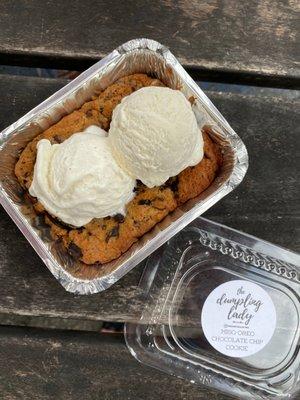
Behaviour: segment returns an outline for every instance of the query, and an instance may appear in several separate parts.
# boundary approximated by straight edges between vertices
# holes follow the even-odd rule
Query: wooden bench
[[[296,25],[294,7],[278,1],[225,2],[219,1],[204,2],[171,1],[157,2],[143,1],[138,9],[133,2],[91,2],[65,1],[59,6],[54,2],[37,2],[26,0],[16,2],[4,0],[0,6],[0,52],[2,63],[33,66],[60,67],[73,69],[86,67],[127,39],[144,36],[165,42],[195,77],[212,80],[242,82],[295,88],[299,83],[299,70],[296,65],[296,51],[294,38]],[[143,262],[107,291],[91,296],[78,296],[68,293],[59,285],[5,212],[1,208],[0,240],[0,392],[3,399],[113,399],[119,397],[123,399],[227,399],[228,397],[138,364],[127,351],[122,335],[98,333],[104,321],[117,322],[136,321],[143,306],[138,299],[139,290],[137,286],[143,267]],[[242,138],[248,148],[250,163],[248,174],[240,186],[206,213],[205,217],[297,251],[300,249],[298,196],[296,183],[298,171],[296,148],[299,143],[299,101],[293,91],[276,93],[267,89],[252,89],[252,94],[208,91],[208,95]],[[7,75],[0,75],[0,131],[65,84],[67,80]]]
[[[244,1],[208,0],[204,1],[176,0],[111,1],[107,0],[100,0],[96,2],[92,0],[66,0],[62,2],[23,0],[2,0],[0,7],[0,54],[4,62],[11,64],[33,65],[74,69],[84,69],[122,43],[133,38],[144,37],[157,40],[170,47],[186,68],[209,80],[259,82],[263,84],[282,85],[292,87],[299,86],[300,74],[296,59],[297,51],[297,3],[278,0],[256,0]]]

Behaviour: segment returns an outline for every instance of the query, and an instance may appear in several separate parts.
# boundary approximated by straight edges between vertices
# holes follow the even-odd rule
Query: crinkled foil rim
[[[151,73],[164,81],[167,85],[180,88],[187,97],[193,96],[196,100],[194,109],[199,125],[210,125],[214,139],[221,146],[226,164],[226,171],[202,194],[176,210],[168,216],[151,231],[145,235],[125,253],[115,261],[98,268],[104,268],[109,272],[99,277],[90,279],[75,276],[65,263],[58,259],[52,248],[41,236],[39,231],[29,219],[25,217],[20,205],[8,191],[4,181],[4,173],[0,178],[0,198],[1,204],[42,259],[51,272],[67,291],[79,294],[90,294],[99,292],[108,288],[179,231],[236,187],[243,179],[248,167],[248,156],[245,146],[239,137],[204,93],[183,68],[178,61],[166,47],[155,41],[147,39],[134,39],[120,46],[106,57],[84,72],[77,78],[58,91],[10,126],[2,131],[0,135],[0,171],[3,165],[8,143],[17,139],[24,140],[24,133],[32,132],[32,137],[49,126],[49,119],[53,123],[61,117],[61,109],[63,104],[65,114],[71,112],[91,97],[94,82],[103,83],[103,89],[119,77],[135,72],[144,72]],[[38,120],[39,131],[35,131]],[[81,104],[77,102],[76,98],[80,98]],[[11,180],[15,179],[12,175]]]

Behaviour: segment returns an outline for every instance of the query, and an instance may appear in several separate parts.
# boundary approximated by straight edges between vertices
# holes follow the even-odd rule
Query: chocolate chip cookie
[[[177,176],[169,179],[163,186],[148,188],[138,181],[135,190],[135,197],[126,206],[126,216],[118,214],[112,217],[95,219],[81,228],[75,228],[67,225],[48,213],[37,199],[30,198],[37,213],[44,213],[46,222],[50,227],[52,237],[56,240],[61,240],[71,255],[87,264],[104,263],[114,260],[129,249],[131,245],[152,228],[178,206],[198,195],[208,187],[215,178],[221,163],[221,155],[217,146],[209,136],[205,128],[202,133],[204,141],[204,157],[200,163],[193,167],[188,167]],[[15,167],[15,173],[22,187],[28,191],[32,181],[38,141],[45,138],[54,143],[61,143],[75,133],[82,131],[90,125],[96,125],[106,130],[109,128],[113,110],[123,98],[142,87],[151,86],[163,86],[163,82],[143,74],[134,74],[120,79],[102,92],[98,96],[87,102],[79,109],[66,116],[32,140],[23,151]]]

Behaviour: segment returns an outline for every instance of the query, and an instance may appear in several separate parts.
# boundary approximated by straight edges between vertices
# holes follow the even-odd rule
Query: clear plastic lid
[[[138,324],[126,324],[125,333],[127,344],[132,354],[141,362],[189,380],[193,383],[209,386],[237,397],[246,399],[299,398],[300,394],[300,258],[297,254],[253,237],[209,221],[200,217],[150,257],[140,283],[144,290],[145,306]]]

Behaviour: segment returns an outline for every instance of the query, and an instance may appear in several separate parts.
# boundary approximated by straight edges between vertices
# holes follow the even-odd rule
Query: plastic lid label
[[[276,311],[272,300],[268,293],[257,284],[243,280],[234,280],[222,284],[214,289],[207,298],[203,306],[201,317],[201,321],[204,334],[209,343],[219,352],[231,357],[246,357],[256,353],[265,347],[272,337],[276,326]]]

